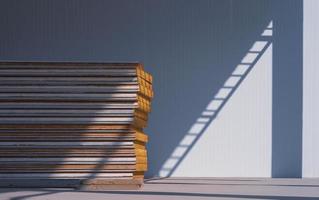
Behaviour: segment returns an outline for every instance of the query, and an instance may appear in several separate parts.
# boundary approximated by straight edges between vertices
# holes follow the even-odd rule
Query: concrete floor
[[[151,200],[164,200],[181,199],[185,200],[192,199],[278,199],[288,200],[293,199],[304,200],[313,199],[319,199],[319,179],[270,179],[248,178],[167,178],[161,179],[146,180],[143,188],[137,191],[132,190],[130,191],[76,191],[72,189],[14,189],[0,189],[0,199],[3,200],[88,200],[109,199],[120,200],[140,200],[144,199]]]

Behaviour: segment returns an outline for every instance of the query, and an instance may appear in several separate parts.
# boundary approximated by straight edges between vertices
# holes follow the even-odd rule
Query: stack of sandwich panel
[[[132,180],[143,180],[144,173],[147,169],[147,158],[145,144],[149,138],[143,133],[143,129],[146,125],[150,108],[150,102],[153,96],[151,75],[144,71],[142,65],[137,63],[50,63],[38,62],[34,63],[18,62],[2,62],[0,66],[0,179],[6,179],[22,178],[29,179],[76,179],[87,180],[91,184],[108,183],[109,179],[114,184]],[[93,182],[96,180],[105,180],[100,182]]]

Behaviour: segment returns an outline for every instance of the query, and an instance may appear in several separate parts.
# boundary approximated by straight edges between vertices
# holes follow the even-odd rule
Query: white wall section
[[[319,108],[319,38],[318,40],[319,33],[319,1],[315,0],[304,0],[304,14],[303,37],[303,177],[319,177]]]

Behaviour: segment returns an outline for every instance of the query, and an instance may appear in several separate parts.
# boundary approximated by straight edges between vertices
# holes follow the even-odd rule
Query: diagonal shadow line
[[[103,158],[107,158],[111,156],[112,157],[113,153],[115,154],[119,149],[118,147],[114,147],[109,149],[104,149],[104,153],[108,152],[110,155],[110,156],[102,157],[102,158],[95,166],[92,171],[92,172],[88,174],[89,175],[82,179],[89,180],[93,179],[98,178],[98,173],[102,171],[103,167],[108,164],[106,160],[103,159]],[[115,140],[120,139],[123,137],[121,133],[120,136],[115,137]],[[132,131],[133,127],[132,129],[131,127],[129,131]],[[135,133],[131,133],[129,134],[134,134],[135,136]],[[133,174],[133,172],[135,171],[131,170]],[[136,155],[135,149],[134,152]],[[137,162],[137,161],[138,160],[134,161]]]
[[[268,37],[262,36],[260,36],[261,40],[255,40],[258,41],[264,41],[268,42],[266,44],[260,52],[252,63],[250,63],[250,66],[245,73],[246,74],[243,74],[238,82],[233,88],[227,97],[223,100],[221,104],[217,110],[215,110],[215,114],[211,117],[209,119],[205,124],[204,128],[199,132],[193,142],[189,145],[188,145],[187,149],[183,154],[178,160],[174,166],[170,169],[168,169],[169,171],[166,177],[170,177],[174,172],[180,164],[182,162],[193,147],[201,137],[210,124],[216,117],[222,109],[227,102],[235,92],[252,69],[260,59],[268,48],[272,43],[272,39],[269,38],[269,35]]]

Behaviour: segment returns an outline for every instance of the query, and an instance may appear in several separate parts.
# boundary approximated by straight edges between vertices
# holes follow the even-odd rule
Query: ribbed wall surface
[[[142,61],[155,78],[153,86],[157,96],[152,103],[152,113],[147,130],[151,138],[148,144],[149,166],[147,174],[150,177],[156,176],[196,121],[206,107],[223,86],[243,57],[256,41],[269,22],[273,21],[273,57],[272,75],[258,73],[252,85],[245,80],[247,92],[237,91],[239,98],[232,103],[239,105],[236,110],[228,103],[225,108],[229,108],[229,117],[223,119],[224,126],[220,126],[218,134],[211,128],[202,139],[206,145],[193,144],[199,156],[184,156],[192,165],[187,167],[193,173],[177,170],[179,176],[188,177],[198,170],[203,176],[217,176],[256,177],[264,176],[265,170],[277,176],[294,177],[299,176],[301,161],[301,103],[302,74],[301,70],[302,56],[302,1],[298,0],[242,0],[238,1],[230,0],[160,0],[156,1],[134,0],[110,0],[106,1],[94,0],[70,0],[62,1],[0,1],[0,59],[22,61]],[[271,97],[267,95],[269,90],[264,90],[266,77],[272,77]],[[316,98],[308,97],[313,103],[307,105],[312,113],[316,113]],[[214,150],[217,146],[206,140],[206,136],[215,138],[213,142],[224,141],[218,144],[222,149]],[[258,136],[269,130],[270,142]],[[206,155],[205,163],[198,163],[199,169],[194,163]],[[307,125],[312,134],[316,133],[314,126]],[[317,152],[309,144],[307,152]],[[311,44],[316,44],[311,37],[306,36]],[[221,120],[214,120],[214,130]],[[316,166],[309,158],[309,166]],[[271,152],[271,164],[267,161]],[[314,81],[308,84],[315,88]],[[310,49],[311,53],[316,54],[315,49]],[[263,94],[267,98],[262,98],[258,94]],[[309,6],[315,9],[310,0]],[[306,76],[305,80],[314,80]],[[315,95],[315,90],[311,90],[311,94]],[[308,137],[315,145],[315,140]],[[267,107],[271,101],[272,108]],[[256,105],[259,109],[251,109]],[[310,31],[314,36],[317,32]],[[313,71],[309,71],[315,78]],[[266,113],[273,113],[270,117]]]

